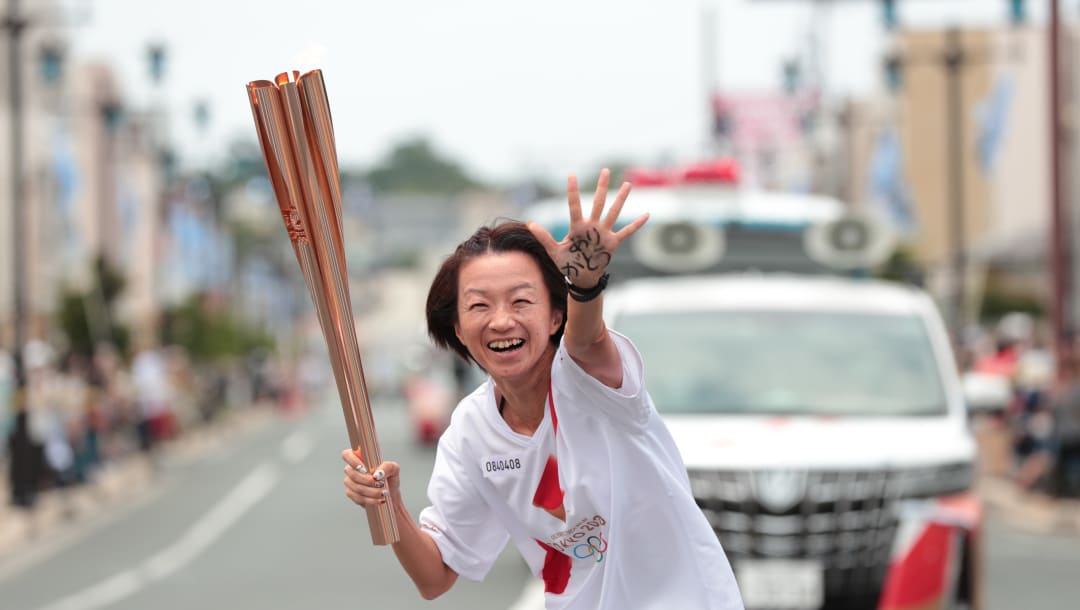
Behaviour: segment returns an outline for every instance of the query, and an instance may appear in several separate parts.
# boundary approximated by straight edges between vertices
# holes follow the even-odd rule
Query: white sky
[[[64,0],[64,5],[89,7],[89,18],[73,28],[73,52],[80,60],[105,59],[117,67],[124,90],[137,107],[152,100],[146,57],[147,44],[162,41],[169,51],[165,85],[173,128],[186,163],[201,163],[221,155],[232,137],[255,138],[245,90],[246,82],[271,78],[280,71],[322,68],[327,84],[342,165],[373,163],[403,136],[425,134],[477,176],[496,181],[528,173],[554,177],[616,158],[646,163],[655,159],[692,157],[702,151],[708,126],[702,7],[711,6],[716,12],[716,51],[711,76],[726,90],[776,90],[780,82],[781,59],[808,50],[808,32],[818,7],[830,4],[803,0]],[[879,52],[883,37],[879,0],[837,0],[815,17],[825,25],[826,89],[831,93],[866,92],[878,86]],[[984,25],[1005,22],[1007,0],[900,0],[900,18],[907,25]],[[212,108],[207,134],[196,134],[191,110],[196,99],[206,99]],[[1043,22],[1045,0],[1028,1],[1034,21]]]

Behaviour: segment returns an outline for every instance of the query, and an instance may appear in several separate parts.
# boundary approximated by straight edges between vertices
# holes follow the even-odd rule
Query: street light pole
[[[23,271],[25,212],[24,208],[25,184],[22,168],[23,160],[23,105],[21,39],[28,21],[20,14],[19,0],[8,0],[8,12],[2,23],[8,37],[9,82],[11,137],[11,186],[12,230],[13,316],[14,335],[12,354],[15,367],[16,392],[20,393],[25,387],[26,380],[24,364],[21,351],[25,341],[25,314],[24,299],[25,285]]]

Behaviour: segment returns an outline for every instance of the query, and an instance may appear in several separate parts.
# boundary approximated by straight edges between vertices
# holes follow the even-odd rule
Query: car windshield
[[[872,315],[840,313],[710,311],[689,313],[659,313],[624,315],[612,326],[632,339],[644,357],[647,388],[661,414],[885,415],[942,415],[946,409],[944,393],[931,345],[922,321],[913,315]]]

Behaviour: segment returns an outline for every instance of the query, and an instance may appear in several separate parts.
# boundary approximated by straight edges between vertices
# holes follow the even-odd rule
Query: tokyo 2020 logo
[[[573,549],[574,556],[579,559],[586,559],[590,557],[594,557],[596,562],[602,562],[608,547],[607,541],[603,539],[603,534],[601,533],[595,536],[589,536],[583,543],[576,545]]]

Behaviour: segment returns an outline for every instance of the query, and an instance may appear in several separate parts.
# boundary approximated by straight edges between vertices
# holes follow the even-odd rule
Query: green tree
[[[916,259],[909,247],[899,246],[892,254],[878,269],[876,274],[879,278],[921,286],[925,282],[926,271]]]
[[[1022,312],[1030,314],[1036,317],[1043,317],[1046,313],[1046,309],[1042,301],[1035,295],[1013,288],[1007,287],[995,273],[991,272],[988,276],[979,309],[979,320],[986,322],[991,322],[999,319],[1006,314],[1014,312]]]
[[[162,344],[182,346],[195,362],[213,362],[244,355],[259,347],[269,349],[273,347],[273,341],[269,336],[230,314],[229,310],[205,294],[195,294],[182,303],[165,311],[160,331]]]
[[[425,138],[415,137],[399,143],[389,152],[387,156],[368,172],[367,181],[375,192],[398,192],[458,194],[467,190],[482,187],[459,164],[440,155]]]
[[[95,344],[102,342],[110,343],[123,352],[127,351],[130,341],[130,330],[116,322],[114,307],[115,301],[123,291],[126,281],[123,275],[102,257],[97,257],[93,268],[94,277],[88,289],[83,291],[68,288],[61,291],[57,311],[58,323],[70,350],[85,355],[92,354]]]

